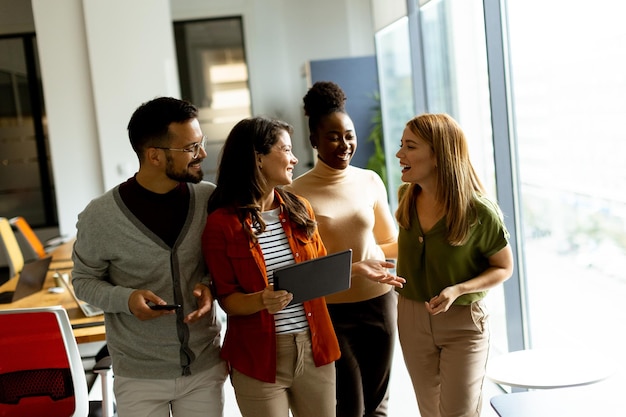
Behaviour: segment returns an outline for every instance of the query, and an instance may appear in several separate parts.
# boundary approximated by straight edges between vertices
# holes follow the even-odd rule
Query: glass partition
[[[414,116],[414,103],[412,93],[412,71],[409,35],[409,23],[407,17],[403,17],[375,34],[375,42],[377,59],[384,143],[388,192],[392,213],[397,207],[397,191],[401,183],[401,176],[399,164],[395,154],[399,148],[401,138],[406,122]]]
[[[492,197],[496,198],[494,154],[489,94],[489,86],[483,11],[482,2],[462,0],[431,0],[421,7],[419,13],[421,32],[421,39],[411,39],[422,43],[427,108],[429,113],[447,113],[456,119],[464,130],[469,143],[471,160],[478,174]],[[491,289],[487,299],[491,317],[491,342],[493,349],[502,352],[508,351],[503,285]]]
[[[477,1],[457,0],[440,0],[429,2],[420,9],[423,48],[428,111],[432,113],[448,113],[460,123],[469,141],[472,161],[479,175],[491,193],[495,196],[495,183],[488,77],[482,3]]]

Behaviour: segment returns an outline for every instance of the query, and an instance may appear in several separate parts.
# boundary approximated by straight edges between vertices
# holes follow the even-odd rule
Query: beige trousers
[[[223,386],[228,374],[226,364],[220,361],[217,365],[208,370],[187,376],[182,376],[172,380],[161,380],[130,378],[114,376],[114,391],[117,408],[117,416],[124,417],[223,417],[224,399]]]
[[[489,348],[488,315],[483,300],[466,306],[453,305],[447,312],[432,316],[427,310],[423,302],[417,302],[399,295],[398,304],[398,334],[406,366],[412,381],[420,412],[421,417],[476,417],[480,415],[482,403],[482,392]]]
[[[243,417],[288,417],[290,408],[294,417],[335,417],[336,409],[335,368],[334,362],[320,367],[316,367],[313,359],[309,332],[277,336],[277,374],[275,383],[268,383],[246,376],[233,368],[231,378],[239,408]]]

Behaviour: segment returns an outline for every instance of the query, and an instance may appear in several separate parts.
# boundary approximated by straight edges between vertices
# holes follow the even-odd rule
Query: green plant
[[[387,174],[385,161],[383,127],[382,116],[382,112],[379,93],[375,92],[372,96],[376,103],[373,109],[373,115],[371,119],[372,127],[367,140],[374,143],[374,151],[367,163],[367,168],[376,171],[386,185],[387,181]]]

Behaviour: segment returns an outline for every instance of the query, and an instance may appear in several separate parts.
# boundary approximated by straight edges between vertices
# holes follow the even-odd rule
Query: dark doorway
[[[206,180],[214,182],[221,147],[231,129],[238,121],[251,115],[251,100],[248,79],[248,68],[245,56],[242,19],[238,17],[174,22],[174,28],[176,48],[181,90],[183,97],[199,107],[199,119],[202,129],[208,140],[206,151],[208,156],[202,164]]]
[[[35,34],[24,34],[0,38],[0,216],[9,218],[22,215],[33,227],[56,227],[58,223],[47,131],[45,110]]]

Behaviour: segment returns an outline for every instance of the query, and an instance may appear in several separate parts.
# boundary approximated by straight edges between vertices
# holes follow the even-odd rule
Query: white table
[[[487,377],[496,383],[514,388],[537,389],[548,389],[581,386],[595,383],[603,380],[614,374],[614,368],[606,354],[588,350],[570,349],[566,350],[558,349],[530,349],[507,353],[503,355],[490,357],[487,368]]]
[[[623,390],[623,381],[611,379],[597,384],[566,388],[539,390],[498,395],[491,398],[490,404],[499,417],[594,417],[621,416],[626,415],[624,411]]]

